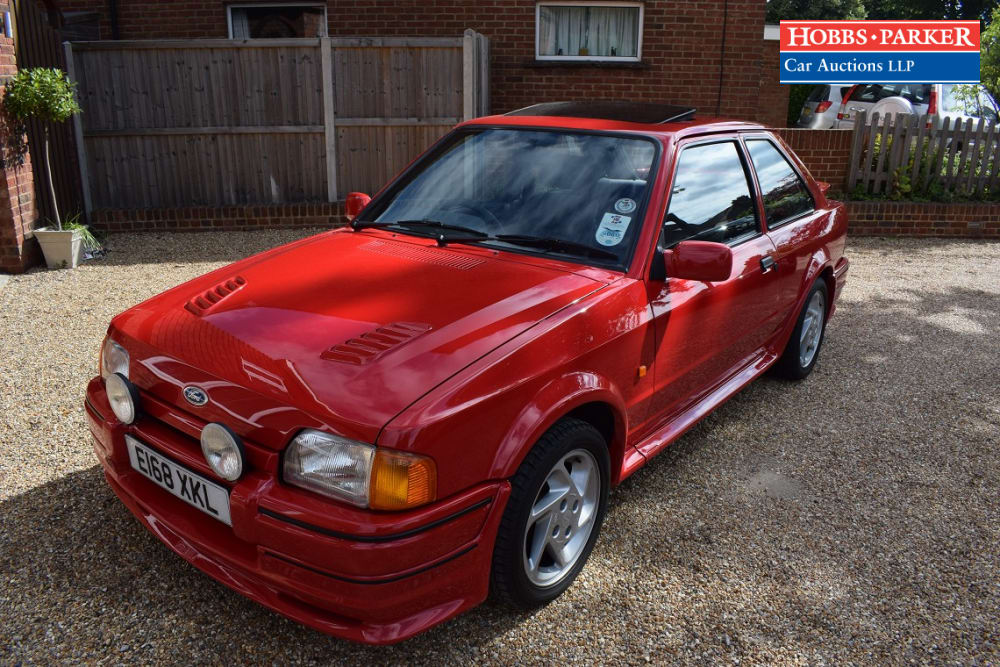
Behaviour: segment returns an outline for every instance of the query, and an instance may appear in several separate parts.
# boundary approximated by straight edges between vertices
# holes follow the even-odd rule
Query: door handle
[[[773,257],[769,256],[765,256],[760,259],[760,264],[763,275],[773,270],[776,270],[777,264]]]

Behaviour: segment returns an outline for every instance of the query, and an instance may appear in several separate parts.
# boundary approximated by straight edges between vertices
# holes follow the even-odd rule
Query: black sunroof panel
[[[641,103],[595,100],[593,101],[577,101],[541,103],[510,112],[505,115],[512,116],[548,116],[601,119],[648,124],[654,124],[693,119],[696,109],[692,107],[651,103]]]

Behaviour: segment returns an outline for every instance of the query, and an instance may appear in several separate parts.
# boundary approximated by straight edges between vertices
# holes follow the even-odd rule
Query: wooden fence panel
[[[1000,126],[987,124],[983,119],[955,119],[946,117],[937,121],[933,116],[899,115],[893,117],[873,113],[869,122],[867,112],[861,111],[857,117],[848,173],[848,188],[859,187],[872,194],[895,192],[896,187],[903,188],[907,179],[912,194],[925,194],[934,187],[966,195],[990,193],[995,194],[1000,188]]]
[[[302,40],[212,40],[75,43],[70,50],[84,110],[80,130],[86,155],[82,161],[94,208],[146,208],[199,205],[209,206],[335,200],[352,190],[375,192],[466,114],[465,68],[470,59],[477,73],[472,98],[475,108],[486,113],[488,41],[470,30],[472,45],[467,38],[326,38]]]
[[[997,180],[998,171],[1000,171],[1000,124],[994,124],[986,141],[984,147],[984,152],[987,157],[984,160],[978,185],[977,190],[980,194],[988,188],[991,190],[998,185]],[[990,164],[986,164],[985,160],[989,160]]]

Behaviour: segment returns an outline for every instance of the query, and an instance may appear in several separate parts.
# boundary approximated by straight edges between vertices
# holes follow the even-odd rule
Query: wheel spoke
[[[568,487],[555,487],[550,484],[548,492],[543,496],[537,500],[531,511],[530,515],[529,522],[536,520],[543,515],[549,512],[562,501],[568,493]]]
[[[552,556],[555,563],[560,569],[565,568],[572,560],[572,553],[570,553],[569,544],[561,546],[554,543],[550,539],[549,546],[549,551]]]
[[[542,556],[549,541],[549,531],[552,520],[551,515],[548,515],[535,522],[531,542],[528,548],[527,559],[528,570],[537,576]]]
[[[589,459],[583,459],[573,463],[572,471],[569,476],[575,491],[578,496],[585,498],[591,483],[594,476],[594,470],[593,465]]]

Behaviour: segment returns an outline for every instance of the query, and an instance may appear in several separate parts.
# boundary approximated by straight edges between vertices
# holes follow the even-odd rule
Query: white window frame
[[[316,8],[321,9],[323,18],[321,25],[321,32],[320,37],[324,37],[328,36],[328,27],[327,4],[320,2],[282,2],[235,3],[227,5],[226,8],[228,39],[234,39],[233,34],[233,30],[232,9],[250,9],[270,8],[299,7]]]
[[[535,30],[535,59],[539,61],[588,62],[640,62],[642,57],[643,34],[644,28],[644,3],[634,1],[595,0],[547,0],[536,3]],[[544,55],[540,55],[540,14],[542,6],[599,7],[618,7],[639,8],[636,56],[601,56]]]

